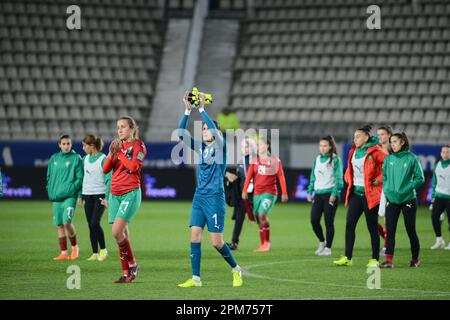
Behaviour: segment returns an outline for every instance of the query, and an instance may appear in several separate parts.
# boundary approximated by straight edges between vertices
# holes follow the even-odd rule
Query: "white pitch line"
[[[297,263],[300,261],[296,260],[297,261],[284,261],[272,262],[261,264],[256,264],[244,267],[242,266],[243,274],[250,277],[263,279],[277,281],[296,283],[304,284],[309,285],[316,285],[337,287],[348,288],[352,288],[363,289],[370,290],[365,286],[347,285],[331,283],[316,282],[312,281],[308,281],[293,279],[287,279],[268,276],[258,274],[249,272],[249,270],[260,267],[271,265],[285,264],[292,263]],[[383,290],[384,291],[397,291],[404,292],[419,293],[427,295],[446,296],[450,295],[450,292],[444,291],[420,290],[411,289],[391,288],[383,288],[379,289],[373,290],[375,292]],[[300,262],[309,261],[316,261],[319,259],[304,259]],[[384,296],[381,295],[377,297],[383,298]],[[357,296],[349,298],[358,298]],[[370,298],[376,298],[371,296]]]

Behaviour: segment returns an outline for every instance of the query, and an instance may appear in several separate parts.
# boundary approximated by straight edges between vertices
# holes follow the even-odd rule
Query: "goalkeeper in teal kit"
[[[198,153],[200,159],[198,171],[196,191],[193,199],[189,226],[191,229],[191,246],[190,255],[192,270],[192,277],[185,282],[178,285],[180,287],[200,287],[202,284],[200,277],[201,249],[201,243],[204,227],[207,225],[212,244],[232,268],[233,282],[233,286],[238,287],[243,285],[241,269],[237,263],[229,247],[223,240],[223,233],[225,218],[225,204],[224,177],[226,166],[226,142],[219,129],[217,124],[209,117],[204,109],[205,103],[205,95],[199,92],[199,111],[204,121],[202,128],[202,141],[197,141],[193,139],[185,129],[193,106],[189,100],[189,92],[186,91],[183,98],[185,109],[185,113],[181,120],[179,127],[179,138],[192,149]]]

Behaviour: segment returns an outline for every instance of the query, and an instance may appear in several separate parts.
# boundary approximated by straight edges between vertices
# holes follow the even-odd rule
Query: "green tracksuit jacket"
[[[416,190],[422,186],[425,180],[422,168],[420,163],[414,154],[408,150],[404,150],[397,153],[392,153],[384,159],[382,171],[383,171],[383,191],[388,201],[395,204],[401,204],[410,201],[416,197]]]
[[[54,154],[49,160],[47,172],[47,189],[49,200],[56,202],[62,201],[68,198],[77,198],[78,195],[82,186],[83,176],[83,167],[82,158],[74,151],[72,149],[69,153],[65,154],[61,152]]]

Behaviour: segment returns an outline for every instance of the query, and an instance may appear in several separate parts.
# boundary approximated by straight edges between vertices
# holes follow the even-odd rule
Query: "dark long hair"
[[[405,133],[406,132],[402,132],[400,133],[396,133],[392,134],[390,138],[389,139],[390,144],[391,142],[392,137],[396,137],[400,139],[400,140],[404,142],[403,146],[402,146],[400,151],[404,151],[405,149],[409,149],[410,147],[409,139],[408,138]]]
[[[330,153],[330,163],[328,164],[332,165],[334,154],[338,155],[337,147],[333,136],[332,135],[328,135],[326,136],[321,138],[320,141],[327,141],[329,144],[331,148]]]

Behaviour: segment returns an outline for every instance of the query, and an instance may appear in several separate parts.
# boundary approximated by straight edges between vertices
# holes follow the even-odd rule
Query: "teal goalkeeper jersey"
[[[196,189],[196,194],[205,195],[211,195],[224,194],[224,177],[226,166],[227,149],[225,140],[210,118],[205,111],[200,113],[215,139],[215,142],[209,145],[206,144],[202,141],[195,141],[184,129],[186,128],[189,116],[186,113],[182,118],[179,127],[179,138],[198,154],[200,158],[200,161],[198,171]]]

